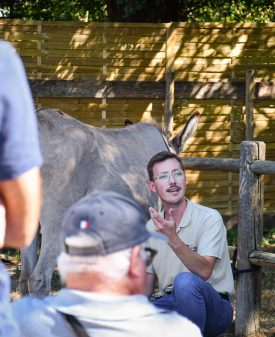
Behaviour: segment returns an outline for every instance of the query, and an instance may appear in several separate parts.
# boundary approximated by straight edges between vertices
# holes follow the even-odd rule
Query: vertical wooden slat
[[[254,118],[253,114],[254,106],[254,92],[255,88],[254,81],[254,70],[252,69],[247,69],[246,72],[246,89],[245,93],[246,109],[246,140],[249,141],[254,139]]]
[[[107,37],[105,29],[104,29],[102,34],[102,38],[104,46],[102,53],[102,57],[106,62],[107,56],[107,52],[108,54],[107,47]],[[103,63],[102,71],[103,75],[103,79],[105,80],[107,76],[107,67],[106,63]]]
[[[238,237],[238,270],[253,268],[248,258],[250,252],[254,250],[260,250],[261,246],[262,232],[263,187],[263,176],[255,175],[250,169],[250,165],[256,160],[265,160],[265,144],[262,142],[255,142],[243,141],[241,145],[240,172],[239,199]],[[236,293],[236,315],[235,332],[236,336],[246,336],[258,332],[260,327],[260,309],[261,287],[261,269],[252,272],[240,273],[238,277]]]
[[[43,47],[42,36],[42,21],[38,22],[37,27],[38,36],[37,47],[38,51],[37,62],[38,69],[39,67],[41,70],[42,61],[42,49],[44,46]],[[42,77],[41,71],[39,71],[37,77],[39,79],[43,78]]]
[[[103,79],[106,80],[107,74],[107,67],[106,62],[105,64],[107,57],[107,38],[105,29],[104,28],[102,35],[104,46],[103,50],[102,51],[102,57],[105,62],[104,62],[102,67],[102,71]],[[106,121],[107,116],[107,112],[104,108],[101,113],[102,113],[101,118],[102,116],[102,121]],[[105,97],[103,98],[102,99],[102,104],[105,105],[107,104],[107,98]],[[102,127],[103,127],[107,126],[103,124]]]
[[[232,203],[233,197],[233,176],[232,172],[229,172],[228,175],[228,210],[231,215],[233,212],[233,207]]]
[[[230,124],[230,140],[228,146],[228,150],[231,158],[232,156],[233,158],[234,147],[232,141],[234,138],[233,131],[234,133],[233,126],[235,121],[234,116],[234,107],[236,103],[236,99],[235,95],[231,98],[230,102],[230,106],[231,108],[229,116]],[[230,214],[234,214],[233,207],[233,200],[234,194],[233,189],[234,181],[232,172],[229,172],[228,175],[228,197],[229,195],[228,204],[228,211]],[[232,74],[232,79],[233,77],[233,72]]]
[[[173,132],[173,126],[174,114],[173,110],[174,106],[174,68],[175,52],[174,41],[175,29],[173,23],[171,23],[167,30],[166,37],[166,62],[165,79],[166,83],[165,100],[164,123],[164,133],[168,140],[172,136]]]

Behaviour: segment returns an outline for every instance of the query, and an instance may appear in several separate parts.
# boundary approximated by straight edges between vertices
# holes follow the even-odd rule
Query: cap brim
[[[157,232],[153,232],[149,231],[150,237],[152,237],[156,239],[162,240],[167,242],[168,241],[168,237],[165,235],[161,233]]]

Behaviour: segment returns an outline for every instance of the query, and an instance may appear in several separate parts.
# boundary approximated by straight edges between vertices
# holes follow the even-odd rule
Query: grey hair
[[[83,272],[97,272],[103,274],[107,278],[113,279],[118,279],[126,275],[129,269],[130,263],[131,249],[127,249],[122,251],[117,252],[103,256],[75,256],[69,255],[63,252],[59,256],[57,262],[58,269],[61,277],[63,281],[66,281],[66,274],[71,273],[77,274]]]

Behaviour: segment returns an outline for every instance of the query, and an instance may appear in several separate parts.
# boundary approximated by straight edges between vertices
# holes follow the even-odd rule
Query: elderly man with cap
[[[140,207],[131,200],[113,192],[98,192],[82,198],[65,213],[62,231],[62,251],[58,259],[58,267],[62,278],[67,286],[56,295],[40,299],[33,297],[26,297],[13,303],[13,312],[20,325],[22,336],[69,337],[73,336],[116,337],[178,336],[195,337],[202,337],[198,327],[190,321],[176,313],[157,308],[150,303],[144,293],[146,281],[146,267],[151,261],[155,252],[145,247],[145,243],[151,235],[145,227],[146,219]]]

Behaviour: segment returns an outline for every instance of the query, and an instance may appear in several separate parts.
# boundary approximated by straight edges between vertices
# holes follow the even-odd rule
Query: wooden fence
[[[259,332],[260,328],[261,280],[261,267],[268,267],[275,268],[275,254],[268,253],[261,251],[261,243],[263,235],[263,206],[264,202],[263,193],[263,175],[275,175],[275,161],[265,161],[265,144],[262,142],[255,142],[245,141],[241,143],[241,152],[240,159],[231,159],[221,158],[217,159],[195,158],[186,158],[182,159],[184,166],[192,169],[220,171],[219,170],[235,172],[240,170],[238,229],[237,261],[239,271],[245,270],[248,272],[238,273],[236,289],[236,313],[235,332],[236,336],[248,336]]]
[[[200,81],[240,80],[245,78],[245,72],[248,66],[258,70],[257,78],[268,81],[274,79],[274,35],[275,23],[261,24],[245,23],[241,24],[195,23],[144,24],[140,23],[92,23],[70,22],[49,22],[0,19],[0,26],[1,37],[12,42],[23,58],[29,77],[33,79],[61,79],[66,80],[87,79],[100,81],[105,80],[158,81],[165,80],[166,73],[173,71],[175,80]]]
[[[252,125],[254,139],[265,142],[267,146],[267,159],[275,160],[275,127],[274,86],[271,81],[274,77],[274,66],[275,24],[246,24],[185,23],[157,24],[109,23],[45,22],[38,21],[5,20],[1,19],[0,24],[0,37],[11,42],[16,48],[23,59],[32,88],[36,106],[58,108],[86,123],[106,127],[121,127],[127,117],[135,122],[154,119],[158,122],[165,122],[167,134],[172,133],[172,125],[175,132],[193,111],[198,110],[201,114],[198,130],[183,153],[185,157],[195,156],[200,157],[210,156],[235,158],[239,156],[241,141],[251,137]],[[190,171],[188,175],[189,186],[188,195],[193,200],[218,209],[223,214],[237,213],[238,205],[238,172],[222,172],[218,173],[206,172],[195,173]],[[275,178],[265,177],[266,188],[265,199],[265,211],[271,211],[275,206]],[[248,68],[253,68],[252,80],[246,87],[245,80]],[[253,120],[247,118],[246,109],[253,112]]]

